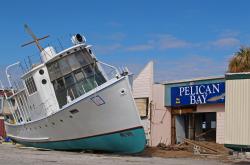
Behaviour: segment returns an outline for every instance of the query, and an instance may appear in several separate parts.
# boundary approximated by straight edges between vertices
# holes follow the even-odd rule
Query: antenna
[[[30,44],[35,43],[40,52],[44,51],[42,50],[44,49],[40,46],[39,41],[45,39],[49,37],[49,35],[45,36],[41,38],[37,38],[30,28],[29,28],[27,24],[24,24],[24,27],[26,31],[30,36],[31,34],[31,36],[33,39],[33,41],[27,43],[20,46],[22,47],[26,46]]]

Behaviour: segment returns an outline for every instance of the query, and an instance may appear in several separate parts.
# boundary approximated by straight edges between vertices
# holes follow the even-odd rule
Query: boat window
[[[55,80],[52,82],[55,90],[58,90],[64,88],[64,82],[62,78],[61,78],[57,80]]]
[[[81,51],[77,51],[79,52],[76,52],[75,56],[77,60],[78,60],[82,67],[83,66],[84,66],[88,64],[88,63],[84,57]]]
[[[37,90],[33,77],[30,77],[26,79],[25,82],[27,89],[29,94],[32,94],[36,92]]]
[[[70,85],[74,84],[74,79],[72,75],[70,74],[66,76],[65,77],[65,84],[66,86],[70,86]]]
[[[57,80],[57,89],[60,89],[64,87],[64,82],[62,78],[61,78]]]
[[[84,77],[84,76],[81,70],[79,70],[75,72],[75,77],[77,81],[79,81],[83,79]]]
[[[76,58],[74,54],[72,55],[71,55],[67,57],[69,64],[71,68],[71,70],[75,70],[81,67],[80,63],[79,63],[77,58]]]
[[[92,75],[93,73],[92,68],[90,66],[86,66],[84,69],[84,71],[86,75],[86,77],[88,77]]]
[[[69,66],[67,58],[64,58],[58,61],[59,63],[60,68],[61,72],[62,74],[63,72],[63,75],[70,73],[71,71],[70,64]]]
[[[62,75],[58,62],[54,62],[48,65],[48,70],[50,77],[52,81],[60,77],[62,77]]]

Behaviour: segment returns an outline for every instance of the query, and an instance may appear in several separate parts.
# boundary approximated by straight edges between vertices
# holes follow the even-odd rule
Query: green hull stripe
[[[250,151],[250,145],[242,145],[228,144],[224,144],[225,147],[232,149],[236,151]]]
[[[110,152],[119,153],[126,153],[124,154],[133,153],[137,153],[143,151],[145,147],[146,143],[145,135],[144,130],[143,128],[135,128],[137,129],[123,131],[118,133],[118,132],[111,134],[93,137],[78,139],[69,140],[65,141],[47,142],[30,142],[16,141],[16,142],[24,145],[38,148],[42,148],[58,150],[94,150]]]

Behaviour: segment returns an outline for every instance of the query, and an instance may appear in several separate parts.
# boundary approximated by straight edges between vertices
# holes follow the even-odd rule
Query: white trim
[[[225,79],[225,76],[212,76],[208,77],[202,77],[190,79],[178,80],[169,81],[165,81],[165,82],[159,84],[164,84],[165,85],[169,84],[182,83],[186,82],[201,81],[206,80],[221,79]]]
[[[24,140],[25,142],[25,140],[28,141],[40,141],[49,140],[49,138],[48,137],[38,138],[32,138],[24,137],[16,136],[9,134],[7,135],[10,137],[16,139]]]
[[[226,75],[232,75],[245,74],[250,74],[250,72],[238,72],[236,73],[226,73]]]

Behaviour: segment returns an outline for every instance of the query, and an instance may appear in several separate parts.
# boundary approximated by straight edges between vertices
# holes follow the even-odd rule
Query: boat
[[[33,64],[31,68],[21,76],[22,88],[15,88],[11,81],[11,76],[8,72],[11,67],[20,63],[18,62],[7,67],[6,72],[9,84],[12,91],[12,95],[6,97],[12,115],[5,117],[5,125],[7,134],[13,142],[25,145],[31,147],[68,151],[77,150],[87,150],[108,152],[126,154],[137,153],[144,150],[146,143],[145,134],[135,102],[132,95],[131,79],[131,75],[127,69],[119,69],[111,65],[105,63],[97,59],[92,50],[92,46],[87,44],[84,36],[80,34],[73,35],[71,39],[73,45],[57,53],[51,45],[45,48],[40,47],[39,41],[47,37],[37,38],[27,25],[25,25],[26,30],[33,37],[34,41],[22,45],[25,46],[31,43],[35,43],[40,52],[42,60],[40,64]]]

